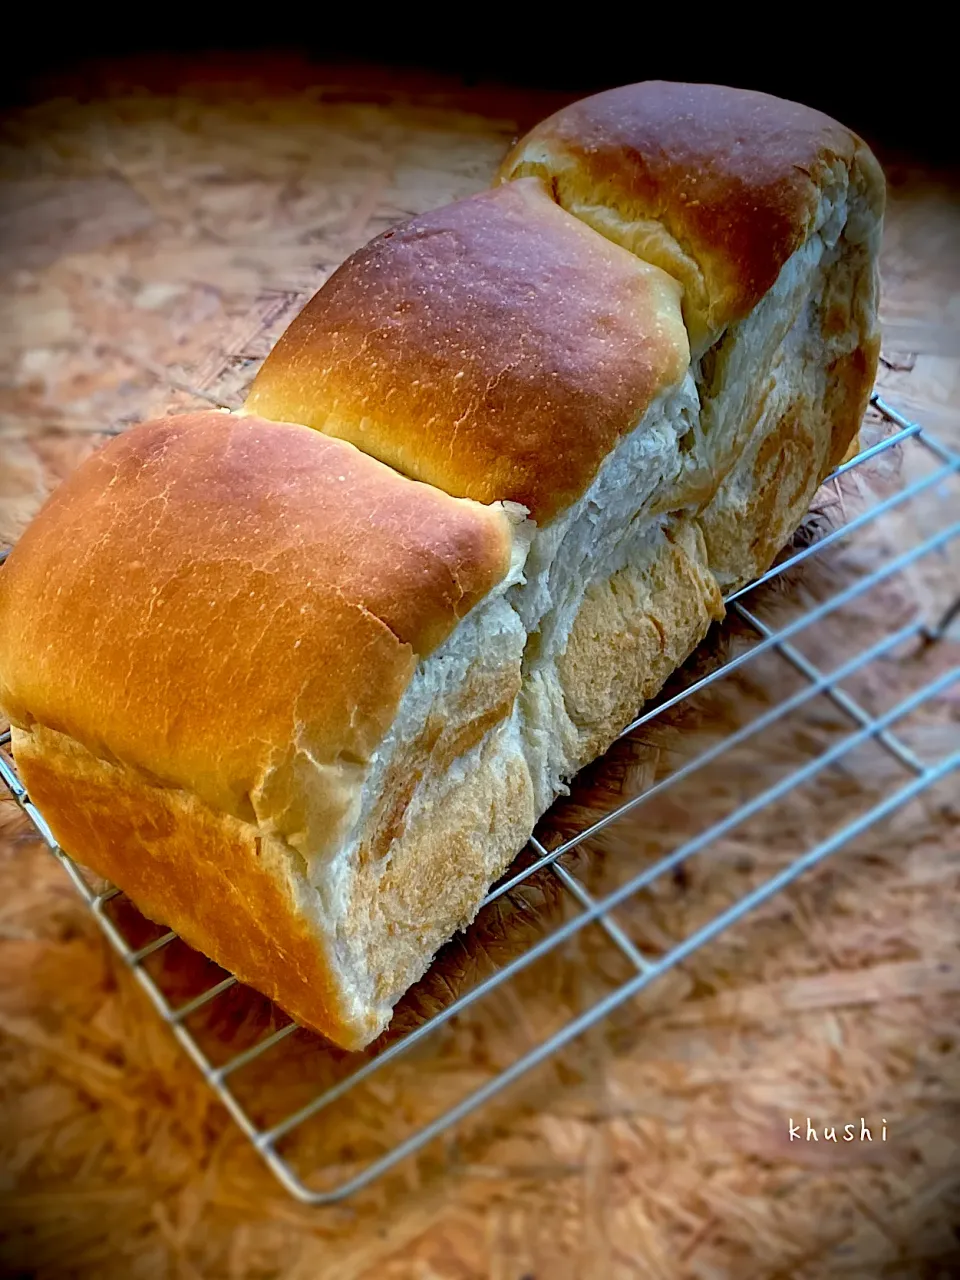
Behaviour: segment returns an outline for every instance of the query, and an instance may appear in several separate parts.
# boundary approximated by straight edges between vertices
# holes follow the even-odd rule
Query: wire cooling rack
[[[960,533],[960,522],[941,528],[862,573],[831,597],[808,608],[784,625],[770,625],[746,602],[753,592],[870,523],[896,518],[897,508],[914,499],[927,503],[960,475],[960,458],[875,394],[871,403],[887,434],[835,472],[832,480],[892,450],[920,450],[928,469],[813,543],[794,549],[762,578],[727,597],[728,614],[752,637],[743,649],[675,693],[666,693],[623,732],[630,736],[765,654],[783,659],[801,679],[793,693],[674,770],[547,847],[541,832],[484,902],[489,910],[544,876],[554,878],[555,898],[565,901],[565,918],[464,990],[451,989],[447,1001],[412,1019],[400,1017],[383,1039],[363,1054],[347,1055],[310,1036],[308,1087],[291,1093],[297,1104],[264,1119],[239,1087],[246,1073],[266,1068],[284,1045],[307,1034],[271,1006],[244,1045],[234,1037],[227,1046],[208,1034],[218,1004],[238,986],[235,979],[203,960],[202,977],[183,999],[183,982],[172,987],[157,959],[182,944],[175,934],[147,923],[115,888],[95,882],[60,848],[20,782],[8,754],[0,750],[0,776],[92,910],[101,929],[228,1111],[286,1189],[300,1201],[319,1205],[343,1199],[422,1149],[642,991],[807,871],[960,767],[960,752],[948,750],[931,761],[896,730],[960,677],[960,667],[937,672],[935,664],[923,664],[923,684],[893,705],[874,711],[848,691],[858,675],[908,644],[930,646],[946,635],[960,601],[932,622],[914,617],[851,653],[829,670],[809,657],[803,638],[857,604],[867,593],[943,551]],[[356,1090],[366,1088],[367,1106],[392,1107],[390,1088],[375,1089],[390,1065],[412,1057],[414,1074],[428,1075],[431,1038],[442,1035],[509,982],[590,927],[598,928],[621,959],[618,979],[552,1031],[447,1106],[441,1089],[439,1112],[396,1142],[391,1136],[352,1144],[347,1155],[325,1163],[320,1186],[318,1157],[306,1161],[288,1141],[319,1116],[328,1134],[337,1132],[338,1117],[355,1134],[358,1110]],[[866,744],[874,744],[895,760],[899,777],[854,818],[802,850],[787,864],[654,957],[635,942],[620,912],[659,882],[682,875],[685,864],[832,767],[839,767]],[[804,761],[793,761],[777,780],[634,874],[596,895],[570,867],[570,857],[630,814],[821,696],[830,700],[846,726],[842,736]]]

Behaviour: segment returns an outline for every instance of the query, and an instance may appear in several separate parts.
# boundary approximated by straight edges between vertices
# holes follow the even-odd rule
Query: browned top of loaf
[[[717,86],[650,81],[610,90],[574,103],[540,123],[515,146],[500,168],[502,180],[535,173],[550,182],[559,203],[629,248],[675,274],[683,282],[694,344],[701,329],[715,332],[749,312],[774,283],[783,264],[811,233],[817,218],[821,192],[840,167],[849,170],[856,157],[866,170],[872,198],[882,209],[884,179],[875,160],[856,134],[816,110],[758,92]],[[651,234],[650,223],[659,223],[672,243]]]
[[[382,235],[357,252],[331,277],[282,336],[254,382],[246,408],[269,418],[302,422],[349,441],[406,474],[478,501],[511,500],[522,504],[543,524],[582,495],[617,438],[634,427],[656,394],[681,379],[690,358],[675,281],[599,235],[555,205],[540,182],[532,180],[495,189],[426,214]]]
[[[161,782],[194,791],[208,804],[244,819],[268,821],[293,840],[308,828],[334,847],[357,795],[363,766],[384,736],[419,657],[429,653],[509,570],[512,536],[506,515],[407,480],[346,444],[301,427],[210,411],[159,420],[134,428],[94,455],[57,489],[0,570],[0,702],[13,722],[26,727],[35,721],[71,736],[101,758],[120,761]]]

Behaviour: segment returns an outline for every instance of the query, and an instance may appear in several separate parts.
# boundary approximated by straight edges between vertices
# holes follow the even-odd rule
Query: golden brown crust
[[[541,525],[583,494],[618,437],[635,427],[655,396],[681,379],[690,357],[674,281],[610,243],[556,206],[539,182],[530,181],[499,188],[429,213],[371,241],[333,275],[282,336],[254,382],[245,408],[266,417],[301,422],[350,441],[403,473],[484,503],[505,499],[523,504]]]
[[[207,807],[189,792],[156,786],[129,768],[99,760],[72,739],[37,726],[33,732],[14,731],[14,752],[21,777],[61,846],[96,873],[119,885],[146,915],[174,929],[184,940],[272,999],[298,1021],[351,1048],[366,1042],[379,1028],[371,1012],[366,1025],[345,1005],[342,986],[331,966],[327,940],[312,927],[298,900],[294,856],[280,841],[262,836],[255,827]]]
[[[122,888],[147,916],[174,929],[186,942],[274,1001],[294,1019],[350,1050],[363,1048],[383,1030],[400,995],[422,975],[434,953],[458,929],[472,920],[486,891],[528,839],[535,820],[530,774],[518,746],[495,730],[488,735],[467,776],[398,831],[388,858],[362,857],[346,911],[335,932],[316,921],[317,895],[303,877],[301,859],[281,839],[264,835],[256,827],[207,807],[188,791],[159,786],[128,767],[100,760],[70,738],[35,725],[32,731],[13,730],[13,747],[20,776],[61,846],[85,866]],[[336,954],[344,940],[365,957],[359,975],[373,985],[373,994],[354,989]]]
[[[772,286],[785,262],[813,231],[823,188],[856,163],[878,217],[883,205],[883,177],[870,152],[855,134],[814,109],[753,91],[709,85],[652,81],[613,89],[571,104],[537,126],[514,147],[499,170],[502,181],[535,174],[551,184],[557,202],[624,246],[675,275],[685,288],[684,310],[695,349],[732,322],[745,316]]]
[[[163,784],[192,790],[208,805],[241,820],[269,823],[286,838],[316,854],[336,847],[352,815],[365,767],[389,726],[419,658],[431,652],[510,568],[511,534],[507,516],[408,481],[344,444],[306,429],[211,412],[151,422],[120,436],[61,485],[0,571],[0,701],[13,722],[27,727],[35,721],[69,735],[105,760],[120,760]]]
[[[818,483],[822,481],[830,471],[856,455],[858,435],[864,416],[869,405],[879,363],[881,345],[879,323],[874,332],[868,333],[854,349],[833,361],[828,368],[828,383],[822,411],[824,417],[832,426],[830,446],[825,466],[821,468]]]

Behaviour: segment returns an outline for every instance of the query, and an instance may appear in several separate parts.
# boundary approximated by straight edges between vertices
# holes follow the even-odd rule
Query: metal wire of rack
[[[501,880],[484,899],[486,907],[548,868],[568,897],[576,913],[479,982],[282,1119],[268,1126],[256,1123],[230,1083],[239,1073],[268,1054],[299,1029],[290,1021],[217,1066],[187,1022],[237,983],[229,974],[186,1001],[174,1004],[144,964],[178,938],[167,930],[139,947],[109,910],[121,891],[97,887],[59,846],[19,780],[10,757],[0,750],[0,778],[72,880],[108,939],[222,1103],[286,1190],[301,1202],[317,1205],[343,1200],[432,1142],[652,983],[817,864],[960,767],[960,751],[926,764],[893,727],[960,679],[960,667],[945,671],[881,714],[871,714],[842,687],[850,677],[912,638],[932,643],[942,635],[958,610],[955,604],[936,626],[915,619],[866,647],[829,672],[822,671],[793,643],[800,633],[960,536],[959,521],[890,559],[785,626],[773,630],[743,602],[750,592],[908,501],[960,475],[960,457],[874,393],[872,405],[894,432],[837,469],[831,480],[910,440],[936,462],[938,467],[779,563],[756,581],[728,596],[726,606],[757,638],[748,649],[639,715],[623,732],[625,737],[766,651],[775,651],[805,679],[799,690],[635,796],[549,849],[537,837],[531,840],[525,864]],[[508,980],[595,922],[629,965],[629,977],[498,1073],[338,1184],[319,1190],[278,1149],[283,1139],[321,1113]],[[805,852],[654,960],[634,944],[615,911],[745,822],[869,741],[880,745],[911,778]],[[855,727],[852,732],[614,889],[597,897],[560,860],[645,803],[818,696],[827,696]],[[0,735],[0,747],[9,746],[10,732]]]

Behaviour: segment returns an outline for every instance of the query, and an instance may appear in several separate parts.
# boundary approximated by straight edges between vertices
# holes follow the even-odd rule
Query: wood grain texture
[[[0,800],[0,1260],[11,1272],[46,1277],[416,1280],[600,1277],[907,1277],[947,1275],[957,1259],[960,964],[955,927],[960,879],[956,793],[945,787],[901,813],[696,956],[448,1139],[344,1206],[306,1210],[281,1192],[107,947],[64,876],[7,799]],[[557,105],[542,98],[483,100],[484,114],[455,111],[449,84],[379,91],[375,68],[356,84],[277,91],[263,70],[239,92],[200,84],[175,96],[90,93],[82,104],[54,101],[7,119],[1,158],[0,540],[14,541],[55,483],[110,434],[151,415],[214,403],[235,405],[288,317],[349,252],[396,221],[485,187],[516,131]],[[340,1177],[476,1085],[627,975],[600,930],[591,931],[428,1041],[301,1140],[300,1157]],[[884,259],[884,395],[960,449],[960,179],[879,150],[891,185]],[[624,911],[620,922],[654,955],[905,779],[884,753],[868,746],[776,810],[738,829],[711,854]],[[704,783],[660,795],[572,864],[594,891],[610,886],[848,730],[840,711],[822,700],[712,770]],[[551,840],[640,790],[801,684],[784,663],[762,659],[622,745],[583,779],[541,832]],[[394,1035],[516,952],[570,909],[547,879],[509,896],[455,944],[398,1014]],[[876,532],[763,596],[757,611],[775,625],[933,529],[957,504],[957,486],[899,513]],[[936,617],[956,590],[957,562],[944,557],[871,594],[800,646],[810,661],[837,662],[918,608]],[[271,1071],[246,1083],[265,1116],[292,1108],[345,1063],[299,1032]],[[907,451],[820,495],[802,536],[813,539],[925,468]],[[957,660],[958,635],[862,673],[849,690],[875,712]],[[810,1115],[825,1123],[886,1117],[886,1145],[789,1143],[787,1118]],[[957,743],[959,703],[954,689],[903,726],[912,749],[936,756]],[[272,1024],[263,1003],[235,992],[213,1019],[221,1047]],[[690,673],[743,646],[744,630],[733,624],[695,659]],[[197,961],[176,954],[168,977],[188,990]]]

